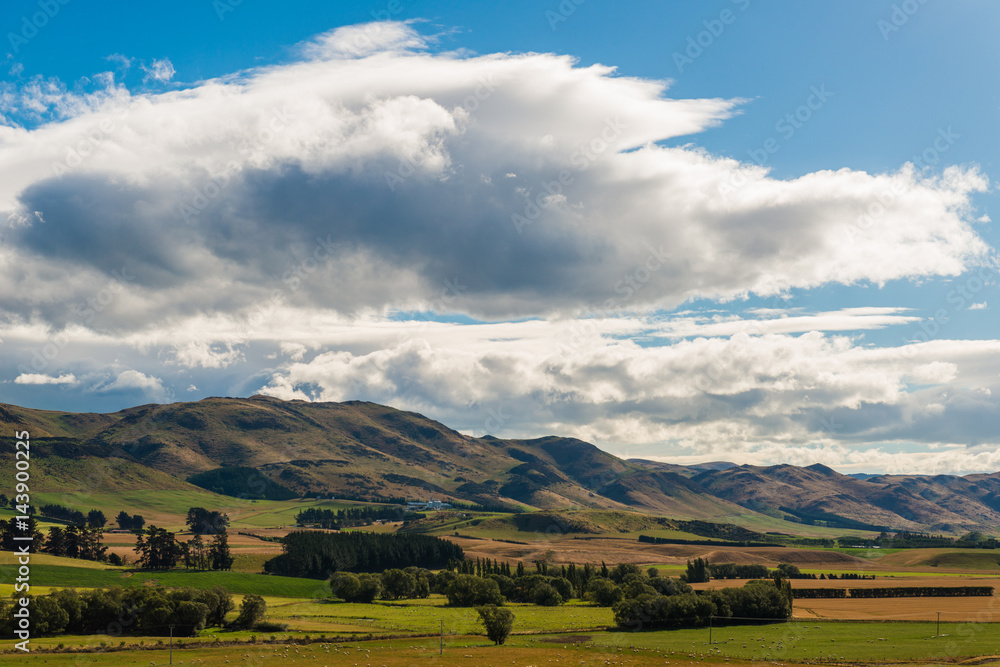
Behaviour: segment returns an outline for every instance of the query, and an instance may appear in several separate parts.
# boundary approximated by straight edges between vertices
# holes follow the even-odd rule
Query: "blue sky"
[[[0,401],[54,409],[114,411],[131,405],[263,392],[303,400],[372,400],[421,411],[467,433],[525,437],[556,433],[582,437],[620,455],[681,461],[822,462],[844,471],[996,471],[998,381],[995,300],[997,111],[999,50],[991,37],[1000,8],[988,2],[632,2],[381,3],[271,2],[102,3],[101,12],[77,2],[9,2],[0,93],[0,221],[8,285],[0,290]]]

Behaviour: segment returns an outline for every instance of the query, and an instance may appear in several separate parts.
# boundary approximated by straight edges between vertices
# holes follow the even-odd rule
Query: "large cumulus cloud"
[[[864,456],[883,469],[899,463],[887,453],[901,442],[951,449],[919,459],[924,469],[986,469],[1000,465],[981,450],[995,433],[996,342],[909,341],[897,348],[870,348],[855,332],[914,323],[914,316],[892,306],[821,313],[749,312],[745,318],[661,316],[689,299],[730,300],[753,294],[768,296],[834,284],[869,284],[957,275],[994,260],[978,229],[970,197],[990,186],[974,165],[931,173],[905,164],[886,174],[835,168],[781,181],[762,168],[710,154],[695,145],[698,133],[740,112],[743,99],[671,99],[668,83],[630,78],[606,66],[579,67],[569,56],[437,53],[412,24],[385,22],[333,30],[302,45],[295,60],[156,94],[132,94],[107,73],[87,95],[48,80],[0,91],[0,364],[9,386],[38,398],[77,390],[100,400],[170,400],[192,389],[322,400],[365,398],[425,412],[465,430],[510,435],[573,434],[646,457],[665,450],[687,456],[860,465]],[[469,325],[417,322],[414,314],[474,318]]]
[[[423,40],[408,24],[391,24],[374,33],[374,53],[351,54],[349,34],[329,34],[306,49],[303,61],[242,73],[166,94],[99,98],[74,116],[27,131],[2,128],[0,205],[10,223],[4,233],[5,261],[17,253],[32,260],[0,293],[4,310],[62,325],[68,306],[99,287],[109,273],[127,266],[136,276],[126,289],[142,297],[102,319],[105,326],[134,327],[152,318],[247,310],[288,278],[288,270],[315,253],[329,259],[294,294],[296,304],[348,313],[427,307],[447,279],[467,285],[466,312],[491,318],[617,308],[670,308],[691,297],[728,298],[749,293],[772,294],[793,288],[957,273],[988,252],[969,220],[968,195],[987,186],[975,169],[952,169],[934,178],[904,166],[897,173],[876,175],[848,170],[813,173],[791,181],[772,180],[764,170],[683,147],[657,143],[696,133],[734,113],[739,100],[671,100],[663,83],[626,78],[603,66],[577,67],[570,58],[544,54],[468,56],[422,53]],[[65,290],[67,270],[76,277],[74,290]]]

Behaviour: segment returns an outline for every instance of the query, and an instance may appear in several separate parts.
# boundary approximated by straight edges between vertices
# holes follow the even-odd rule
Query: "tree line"
[[[572,564],[556,566],[540,561],[526,568],[523,561],[513,568],[509,563],[479,558],[472,560],[451,560],[447,569],[434,573],[422,568],[389,569],[379,573],[335,572],[330,579],[333,595],[347,602],[370,603],[377,599],[421,598],[434,593],[445,595],[449,606],[487,608],[486,617],[502,628],[514,618],[496,614],[492,609],[514,601],[544,606],[556,606],[575,598],[613,609],[616,624],[623,629],[654,628],[704,624],[712,616],[738,621],[746,619],[784,619],[790,617],[792,600],[790,583],[779,574],[773,580],[749,582],[745,587],[696,592],[683,580],[660,576],[656,568],[642,569],[632,564],[620,564],[614,567]]]
[[[264,569],[268,574],[312,578],[326,578],[336,571],[361,572],[379,572],[403,564],[431,569],[444,568],[450,559],[463,559],[464,553],[458,545],[440,538],[417,534],[381,534],[357,532],[341,533],[324,533],[304,531],[294,531],[282,538],[283,553],[265,562]]]
[[[855,588],[847,589],[850,598],[889,598],[912,597],[988,597],[993,595],[995,588],[986,586],[931,587],[927,586],[915,587],[905,587],[863,588]]]
[[[512,616],[498,615],[492,610],[511,602],[522,602],[545,606],[556,606],[575,598],[613,609],[616,625],[625,630],[703,625],[713,616],[735,622],[748,619],[773,620],[787,619],[791,615],[792,591],[789,581],[779,575],[772,580],[749,582],[745,587],[696,592],[683,580],[660,576],[656,567],[645,571],[633,564],[621,564],[609,569],[603,562],[600,568],[587,564],[581,567],[572,564],[555,567],[539,561],[530,569],[519,563],[515,569],[507,563],[479,559],[448,563],[450,568],[436,573],[420,568],[390,569],[380,573],[337,572],[329,579],[334,596],[348,602],[370,603],[376,599],[421,598],[435,592],[446,596],[449,606],[487,608],[486,616],[500,627],[513,620]]]
[[[224,531],[215,534],[210,545],[204,542],[201,535],[195,535],[190,541],[182,542],[176,539],[176,534],[153,525],[138,535],[135,549],[140,567],[147,569],[158,569],[162,570],[174,568],[181,561],[188,569],[209,570],[230,570],[234,561],[228,543],[228,534]]]
[[[488,605],[500,606],[508,602],[520,602],[546,606],[556,606],[575,598],[591,600],[600,605],[610,606],[622,597],[608,592],[606,584],[615,589],[628,576],[642,572],[636,565],[623,564],[610,569],[602,563],[600,568],[587,564],[580,566],[573,564],[554,566],[542,561],[526,568],[522,561],[513,569],[509,563],[479,558],[473,560],[451,559],[447,568],[435,573],[423,568],[411,566],[402,570],[393,568],[379,573],[356,573],[341,571],[333,574],[330,581],[334,595],[344,601],[369,603],[376,599],[424,598],[434,592],[446,596],[450,606],[465,607]],[[675,581],[665,578],[658,580],[665,584]]]
[[[342,528],[364,525],[377,520],[384,521],[404,521],[422,519],[427,515],[413,512],[408,512],[401,506],[383,507],[356,507],[343,509],[335,511],[328,509],[310,508],[300,511],[296,516],[296,523],[300,525],[315,524],[322,528],[338,530]]]
[[[191,508],[188,513],[188,524],[195,536],[186,542],[179,541],[174,533],[152,525],[144,529],[145,520],[139,515],[132,517],[122,510],[116,521],[135,527],[133,531],[137,536],[135,548],[138,566],[148,569],[171,569],[183,561],[185,568],[201,570],[230,570],[234,561],[228,543],[227,529],[229,520],[227,515],[202,508]],[[14,536],[30,534],[35,537],[30,544],[32,553],[39,551],[57,556],[104,562],[114,565],[126,565],[126,560],[116,554],[108,554],[103,542],[103,522],[98,520],[91,521],[93,510],[81,526],[74,522],[64,527],[52,526],[44,537],[37,529],[37,522],[33,516],[28,516],[26,530],[18,530],[14,521],[0,520],[0,549],[13,551],[17,542]],[[213,534],[212,543],[206,543],[202,534]]]
[[[251,628],[266,615],[266,603],[259,595],[244,596],[238,617],[231,624],[226,624],[226,615],[235,608],[231,594],[221,585],[203,591],[190,588],[171,589],[139,587],[126,589],[118,586],[105,589],[92,589],[79,592],[73,589],[61,589],[44,596],[27,595],[33,636],[50,636],[64,633],[77,634],[106,634],[114,636],[125,634],[166,636],[173,624],[175,635],[190,636],[209,626],[243,629]],[[16,605],[0,598],[0,631],[7,636],[13,636]]]
[[[794,598],[867,598],[934,597],[986,597],[993,596],[994,587],[975,587],[971,586],[951,587],[907,587],[853,588],[794,588]]]
[[[41,551],[57,556],[75,558],[94,561],[104,561],[109,559],[106,553],[107,548],[102,544],[103,532],[100,527],[79,527],[73,523],[64,528],[54,526],[50,528]],[[113,564],[121,564],[119,557],[118,562]]]
[[[763,620],[782,620],[790,618],[792,611],[792,588],[787,580],[777,575],[773,581],[751,581],[741,588],[726,588],[695,592],[685,583],[679,582],[668,592],[660,592],[650,579],[644,580],[639,577],[630,578],[623,588],[623,598],[613,606],[614,618],[618,627],[625,630],[657,629],[706,625],[714,618],[731,622]]]
[[[40,507],[40,515],[46,518],[58,520],[81,527],[85,526],[93,528],[102,528],[107,524],[107,520],[103,512],[98,509],[91,509],[86,516],[81,511],[75,510],[56,504],[47,504]]]
[[[762,579],[777,576],[787,579],[832,579],[850,579],[854,580],[875,579],[875,574],[869,575],[853,573],[844,573],[839,575],[835,573],[827,574],[804,573],[794,564],[782,563],[772,570],[761,564],[709,563],[701,558],[697,558],[692,561],[688,561],[686,572],[682,577],[686,582],[693,583],[707,582],[711,579]]]
[[[892,535],[883,530],[877,537],[868,538],[848,537],[837,538],[837,545],[841,547],[886,548],[967,548],[994,549],[998,548],[998,539],[990,538],[977,531],[971,532],[957,538],[947,537],[943,535],[932,535],[927,533],[906,531],[899,531]]]
[[[742,541],[710,539],[699,540],[678,538],[667,538],[641,535],[637,538],[639,542],[651,544],[663,544],[724,547],[737,547],[760,546],[776,547],[781,545],[771,541]]]
[[[136,531],[142,531],[145,525],[145,520],[140,514],[130,515],[122,509],[116,517],[116,522],[121,530]]]

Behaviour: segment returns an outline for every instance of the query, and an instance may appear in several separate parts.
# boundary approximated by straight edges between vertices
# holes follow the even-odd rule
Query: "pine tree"
[[[66,543],[63,529],[59,527],[50,527],[43,550],[55,556],[66,556]]]
[[[223,531],[216,534],[210,551],[211,569],[216,570],[231,570],[234,559],[230,552],[227,533]]]

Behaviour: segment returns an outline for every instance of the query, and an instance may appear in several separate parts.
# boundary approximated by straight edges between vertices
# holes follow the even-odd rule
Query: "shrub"
[[[235,627],[248,628],[263,619],[266,613],[266,603],[260,595],[245,595],[241,603],[241,611],[234,623]]]
[[[689,583],[697,583],[709,581],[708,562],[699,557],[692,561],[688,561],[685,575],[684,576],[685,581]]]
[[[532,601],[537,605],[542,606],[557,606],[563,603],[563,598],[553,585],[546,583],[540,583],[534,588]]]
[[[417,578],[413,575],[400,569],[391,569],[384,571],[381,575],[381,583],[383,591],[383,597],[387,599],[398,599],[415,597],[417,589]]]
[[[268,621],[259,621],[252,626],[252,630],[259,632],[271,632],[286,631],[288,628],[288,624],[274,621]]]
[[[589,583],[584,597],[598,606],[605,607],[611,607],[623,598],[623,593],[613,582],[608,579],[602,578],[593,578]]]
[[[382,577],[365,573],[358,575],[348,572],[336,572],[330,579],[331,588],[335,596],[340,598],[347,602],[364,603],[370,603],[382,594]]]
[[[648,580],[648,585],[657,591],[660,595],[674,595],[692,592],[693,589],[687,584],[680,580],[667,577],[657,577]]]
[[[509,609],[490,604],[481,606],[476,608],[480,618],[480,622],[485,626],[487,637],[497,645],[502,645],[512,630],[515,618],[513,612]]]
[[[692,593],[679,594],[681,595],[667,596],[645,594],[635,598],[622,600],[614,606],[614,617],[617,625],[622,629],[633,630],[705,625],[710,615],[716,614],[716,607],[708,598]]]
[[[627,576],[632,575],[642,576],[642,569],[636,565],[627,563],[622,563],[611,569],[609,576],[616,584],[620,584],[624,582]]]
[[[471,575],[458,575],[447,587],[445,593],[451,606],[467,607],[493,604],[499,606],[503,604],[504,600],[497,583],[491,579],[485,579]]]
[[[551,586],[556,590],[564,601],[574,597],[574,589],[572,583],[567,579],[563,577],[553,577],[550,581]]]

